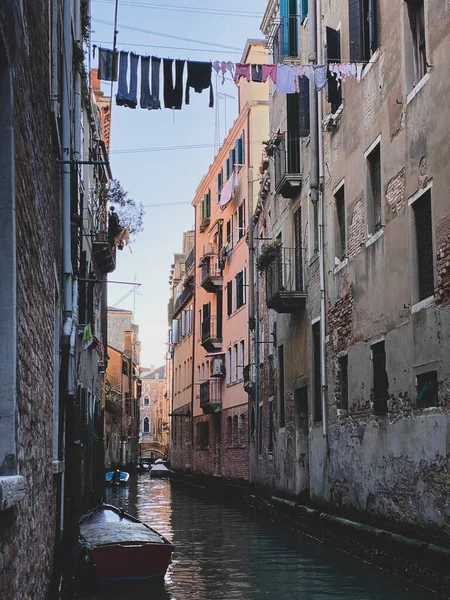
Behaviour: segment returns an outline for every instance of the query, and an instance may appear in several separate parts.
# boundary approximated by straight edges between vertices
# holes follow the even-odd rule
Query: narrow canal
[[[223,504],[179,483],[152,479],[146,474],[134,478],[128,488],[107,491],[107,501],[135,515],[152,526],[174,543],[175,552],[163,585],[145,584],[127,585],[121,588],[116,585],[100,593],[96,598],[109,598],[165,600],[290,600],[429,600],[435,596],[319,543],[291,530],[282,528],[246,511]]]

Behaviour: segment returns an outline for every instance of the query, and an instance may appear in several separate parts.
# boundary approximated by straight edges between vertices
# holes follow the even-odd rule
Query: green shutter
[[[300,15],[301,21],[302,23],[308,14],[308,0],[300,0]]]

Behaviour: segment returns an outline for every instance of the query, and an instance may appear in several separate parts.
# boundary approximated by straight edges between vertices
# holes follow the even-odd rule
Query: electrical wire
[[[235,9],[216,9],[209,7],[205,8],[197,7],[187,7],[168,5],[155,4],[143,2],[134,2],[129,0],[125,0],[122,4],[124,5],[142,8],[165,10],[171,11],[182,12],[205,14],[220,16],[233,16],[251,18],[262,18],[264,14],[251,11],[242,11]],[[93,0],[94,2],[108,4],[112,4],[114,0]]]
[[[188,42],[197,43],[204,45],[227,49],[236,50],[242,51],[242,49],[236,47],[198,40],[177,36],[171,34],[167,34],[156,31],[135,27],[127,25],[119,24],[120,29],[125,29],[162,37],[166,37],[171,39],[175,39]],[[92,19],[92,21],[101,24],[107,25],[114,26],[114,23],[100,19]]]
[[[198,144],[179,146],[168,146],[140,148],[129,148],[113,150],[112,149],[111,154],[132,154],[136,153],[159,152],[185,150],[197,149],[214,148],[216,144],[211,143],[207,144]],[[262,144],[264,140],[253,140],[249,143],[254,144]],[[302,138],[289,138],[290,140],[294,141],[298,141]]]
[[[131,46],[156,49],[163,49],[180,50],[192,52],[217,53],[223,54],[223,50],[214,49],[198,48],[179,47],[169,46],[165,46],[148,44],[130,43],[121,42],[120,45],[123,46]],[[110,41],[101,40],[96,40],[92,42],[97,45],[102,44],[110,44]],[[241,55],[243,51],[234,51],[228,50],[227,53],[230,54],[237,54]]]

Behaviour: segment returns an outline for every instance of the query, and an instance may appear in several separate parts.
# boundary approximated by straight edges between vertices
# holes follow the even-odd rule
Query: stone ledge
[[[0,476],[0,511],[6,510],[12,507],[19,502],[25,497],[26,489],[26,481],[24,477],[20,476]]]

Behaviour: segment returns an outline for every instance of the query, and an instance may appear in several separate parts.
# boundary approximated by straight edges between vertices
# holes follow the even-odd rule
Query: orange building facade
[[[208,171],[198,187],[193,203],[195,211],[195,277],[192,283],[194,295],[187,308],[193,313],[188,322],[190,342],[185,337],[186,327],[177,313],[172,326],[176,371],[180,366],[179,354],[193,352],[193,358],[184,371],[184,362],[174,376],[174,391],[187,396],[172,404],[181,415],[172,417],[172,448],[177,448],[174,444],[174,429],[178,428],[178,435],[183,437],[184,448],[191,446],[191,456],[185,455],[193,472],[242,480],[248,480],[248,396],[244,389],[244,367],[249,363],[248,350],[248,260],[249,252],[247,238],[249,217],[257,200],[257,191],[252,182],[257,178],[251,166],[260,164],[263,140],[267,139],[269,129],[268,84],[256,83],[241,79],[239,83],[239,114]],[[267,52],[262,41],[250,40],[244,52],[241,62],[260,63],[267,62]],[[187,471],[187,461],[172,461],[172,467]],[[191,388],[191,405],[186,390]]]

